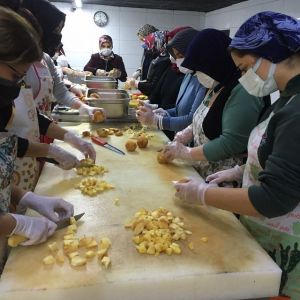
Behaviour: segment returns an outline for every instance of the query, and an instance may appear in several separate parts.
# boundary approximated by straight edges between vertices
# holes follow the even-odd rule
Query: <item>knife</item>
[[[125,155],[125,153],[119,149],[106,142],[106,141],[100,138],[95,136],[91,136],[91,140],[96,144],[106,148],[119,154],[124,155]]]
[[[8,238],[8,245],[11,247],[17,247],[18,245],[28,239],[26,237],[19,235],[13,235]],[[61,220],[56,223],[57,225],[56,231],[60,229],[64,228],[70,225],[70,218],[66,218]],[[86,213],[83,213],[73,216],[75,219],[77,221]]]

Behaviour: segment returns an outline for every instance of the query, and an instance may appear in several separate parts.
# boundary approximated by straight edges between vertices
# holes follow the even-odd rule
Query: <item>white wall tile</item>
[[[157,12],[152,12],[152,10],[148,10],[146,17],[146,23],[151,24],[155,24],[156,27],[161,30],[165,30],[167,29],[169,30],[173,28],[174,26],[174,15],[172,10],[171,13],[167,14],[158,12],[161,10],[157,10]]]

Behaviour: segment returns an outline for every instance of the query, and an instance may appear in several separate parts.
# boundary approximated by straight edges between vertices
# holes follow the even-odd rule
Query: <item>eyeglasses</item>
[[[26,71],[25,73],[21,73],[12,66],[9,64],[5,63],[5,65],[9,67],[15,74],[16,76],[16,80],[15,78],[14,83],[18,84],[22,82],[23,81],[25,76],[26,76]]]

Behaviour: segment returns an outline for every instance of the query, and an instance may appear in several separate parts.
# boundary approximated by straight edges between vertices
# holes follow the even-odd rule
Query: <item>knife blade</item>
[[[11,247],[17,247],[18,245],[28,239],[26,237],[19,235],[13,235],[8,238],[8,245]],[[70,225],[71,223],[71,222],[70,218],[66,218],[57,222],[57,227],[55,231],[66,227]],[[82,213],[73,216],[77,222],[85,213]]]
[[[108,143],[104,140],[100,138],[95,136],[91,136],[91,140],[96,144],[106,148],[119,154],[124,155],[126,154],[121,150]]]
[[[56,223],[57,225],[56,231],[63,228],[67,227],[67,226],[71,225],[70,218],[66,218],[61,220]],[[76,221],[77,221],[86,213],[81,213],[73,216]]]

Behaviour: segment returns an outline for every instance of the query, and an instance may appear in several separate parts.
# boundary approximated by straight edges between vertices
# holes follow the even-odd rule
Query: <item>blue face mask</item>
[[[141,43],[141,47],[146,50],[148,49],[148,48],[145,43]]]

